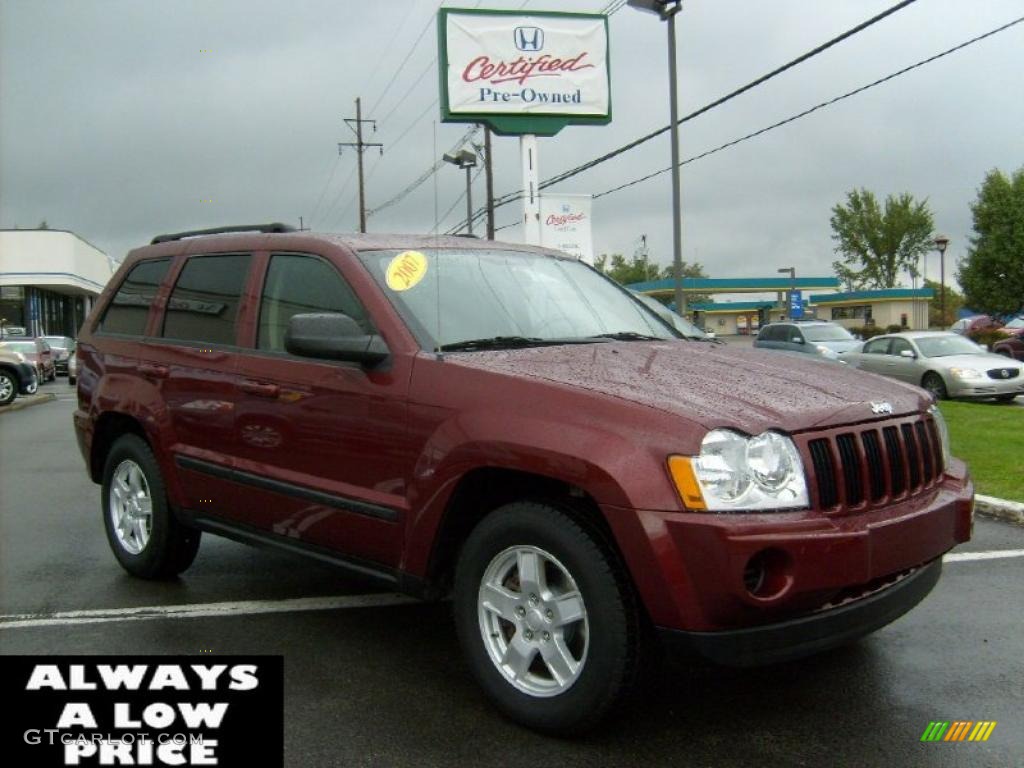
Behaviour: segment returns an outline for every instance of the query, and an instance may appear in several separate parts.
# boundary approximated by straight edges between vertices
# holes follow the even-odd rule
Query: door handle
[[[242,381],[239,385],[239,389],[244,392],[257,396],[271,398],[276,398],[279,393],[279,386],[275,384],[250,381]]]
[[[169,373],[169,368],[165,366],[144,363],[139,365],[139,372],[144,376],[159,379],[164,379],[168,377]]]

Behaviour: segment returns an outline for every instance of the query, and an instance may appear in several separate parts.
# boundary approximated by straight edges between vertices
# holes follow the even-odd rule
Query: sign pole
[[[524,199],[523,230],[525,244],[541,245],[539,183],[537,149],[537,138],[535,134],[521,134],[520,139],[521,160],[523,179]]]

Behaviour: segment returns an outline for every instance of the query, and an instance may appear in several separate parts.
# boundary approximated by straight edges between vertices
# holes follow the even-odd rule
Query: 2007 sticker
[[[426,256],[422,252],[409,250],[399,254],[392,259],[386,270],[386,284],[392,290],[399,292],[411,289],[421,281],[427,272],[428,264]]]

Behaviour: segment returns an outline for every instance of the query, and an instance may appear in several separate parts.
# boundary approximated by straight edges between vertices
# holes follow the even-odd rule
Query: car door
[[[399,563],[402,524],[407,511],[406,484],[415,460],[407,447],[406,400],[412,359],[395,356],[370,369],[356,363],[298,357],[285,349],[285,333],[291,316],[304,313],[340,312],[350,316],[369,332],[375,327],[358,296],[335,264],[320,255],[309,253],[273,253],[264,257],[252,348],[238,360],[238,404],[234,417],[235,438],[239,446],[239,495],[255,523],[275,537],[287,537],[303,545],[325,548],[345,557],[393,566]]]
[[[886,374],[885,368],[888,357],[890,337],[880,337],[869,340],[865,343],[860,353],[857,353],[856,358],[857,368],[875,373]]]
[[[886,363],[887,375],[912,384],[920,385],[921,375],[918,353],[907,339],[899,337],[893,337],[890,346],[889,354]],[[913,357],[904,356],[904,352],[909,352]]]
[[[161,295],[164,307],[151,332],[139,346],[139,373],[157,388],[168,415],[173,436],[170,451],[180,477],[184,502],[189,513],[229,518],[238,517],[230,474],[235,462],[236,445],[232,430],[236,395],[234,374],[238,353],[237,339],[240,311],[253,256],[247,253],[193,255],[177,264],[171,276],[169,293]]]

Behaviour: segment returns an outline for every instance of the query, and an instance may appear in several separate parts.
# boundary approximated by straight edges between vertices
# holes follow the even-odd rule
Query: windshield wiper
[[[658,337],[639,333],[631,331],[621,331],[617,332],[609,333],[595,335],[587,338],[594,339],[608,339],[620,341],[664,341],[665,339]]]
[[[440,351],[478,350],[495,349],[510,349],[540,346],[549,346],[580,343],[590,343],[597,339],[553,338],[546,339],[538,337],[512,336],[497,336],[493,337],[466,340],[440,345]]]

